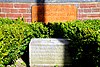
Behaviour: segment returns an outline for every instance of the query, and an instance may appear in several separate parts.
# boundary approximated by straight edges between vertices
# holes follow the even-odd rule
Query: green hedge
[[[88,67],[92,66],[95,67],[99,67],[100,65],[100,20],[89,20],[81,21],[77,20],[77,21],[70,22],[58,23],[49,23],[49,27],[51,32],[50,33],[50,37],[63,38],[69,39],[70,40],[69,49],[70,54],[72,58],[73,64],[72,62],[73,67]]]
[[[32,31],[27,25],[19,24],[7,24],[5,25],[0,26],[0,66],[9,64],[14,63],[16,59],[17,59],[22,55],[25,50],[26,46],[27,48],[26,44],[27,46],[32,35],[31,31],[32,33]]]
[[[50,37],[48,35],[48,29],[44,24],[40,23],[29,24],[25,23],[21,20],[20,19],[14,20],[13,20],[6,18],[0,18],[0,24],[1,22],[0,29],[0,67],[5,67],[5,66],[10,64],[14,64],[19,57],[21,57],[21,55],[23,55],[26,49],[26,46],[27,48],[29,43],[31,39],[32,38],[46,38]]]
[[[33,38],[49,38],[49,34],[48,27],[44,24],[40,22],[36,22],[29,25],[29,27],[33,30],[33,34],[32,32],[33,35]]]
[[[25,22],[24,21],[23,17],[22,19],[18,18],[19,19],[14,20],[7,18],[0,18],[0,25],[7,24],[14,24],[12,23],[17,24]]]
[[[70,40],[69,49],[70,54],[72,58],[72,65],[75,67],[75,66],[80,67],[87,67],[92,65],[94,67],[99,67],[100,59],[100,20],[88,20],[82,21],[76,20],[78,21],[68,22],[50,23],[46,25],[40,22],[38,22],[30,24],[24,23],[23,19],[21,20],[19,19],[15,20],[0,18],[0,65],[1,65],[0,67],[5,66],[9,64],[13,64],[24,52],[32,37],[33,38],[65,38]]]
[[[93,21],[88,23],[86,22],[87,23],[81,22],[72,22],[64,25],[67,25],[65,26],[64,27],[62,23],[62,26],[63,30],[65,34],[64,33],[64,37],[65,37],[71,40],[69,47],[70,47],[70,52],[73,59],[73,65],[79,67],[89,67],[87,66],[99,67],[100,59],[99,60],[100,56],[100,33],[98,31],[100,27],[98,26],[100,25],[94,26],[96,25],[91,23],[95,21]],[[96,21],[95,23],[97,23]]]

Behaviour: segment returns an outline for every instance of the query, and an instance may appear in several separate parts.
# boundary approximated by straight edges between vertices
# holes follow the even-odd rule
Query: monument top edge
[[[61,38],[33,38],[32,40],[31,38],[30,45],[34,45],[32,44],[37,45],[41,45],[39,44],[48,45],[60,45],[58,44],[62,45],[60,44],[65,45],[65,44],[68,45],[70,41],[70,40],[65,39]]]
[[[30,40],[42,40],[40,39],[47,40],[52,40],[50,39],[55,40],[69,40],[71,39],[61,38],[33,38]]]

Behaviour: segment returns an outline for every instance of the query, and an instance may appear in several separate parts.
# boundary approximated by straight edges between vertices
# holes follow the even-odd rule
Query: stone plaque
[[[77,16],[77,9],[74,5],[60,4],[36,4],[38,5],[33,5],[32,8],[32,21],[35,22],[33,21],[42,22],[46,22],[44,23],[53,22],[64,22],[69,21],[76,20]]]
[[[63,67],[61,66],[67,65],[71,65],[71,59],[69,55],[68,48],[68,41],[65,39],[59,39],[51,38],[53,39],[44,38],[46,39],[34,38],[36,39],[32,39],[29,45],[29,55],[30,63],[30,67],[41,67],[50,66],[48,67],[52,66],[56,66],[57,65]]]

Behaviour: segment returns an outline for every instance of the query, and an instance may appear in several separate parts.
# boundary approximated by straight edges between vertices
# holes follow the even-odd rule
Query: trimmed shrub
[[[62,28],[61,30],[61,25],[64,23],[48,23],[47,27],[49,28],[49,37],[52,38],[63,38],[64,34]]]
[[[33,30],[33,34],[32,32],[34,38],[49,38],[49,33],[48,28],[44,23],[38,22],[36,22],[29,25],[29,27]]]
[[[50,33],[50,37],[53,38],[51,37],[60,38],[65,38],[70,40],[69,49],[69,51],[73,61],[72,65],[77,67],[87,67],[91,66],[95,67],[99,67],[100,66],[99,62],[100,64],[100,20],[92,20],[78,21],[79,20],[71,22],[55,23],[50,23],[48,24]]]
[[[28,47],[29,41],[30,43],[31,38],[47,38],[49,37],[48,32],[48,28],[42,23],[37,23],[29,24],[25,23],[21,20],[20,19],[16,20],[12,20],[8,19],[7,18],[3,19],[0,18],[1,25],[0,28],[0,67],[3,67],[9,64],[10,64],[10,65],[15,63],[17,59],[23,55],[26,50],[27,52],[26,47]]]
[[[11,24],[15,23],[16,24],[23,23],[24,21],[23,17],[22,19],[18,18],[19,19],[14,20],[7,18],[0,18],[0,25],[7,24]]]
[[[91,66],[95,67],[99,67],[100,66],[99,62],[100,64],[100,20],[92,20],[78,21],[68,22],[50,23],[46,25],[45,24],[40,22],[36,22],[31,24],[24,23],[23,18],[22,20],[18,19],[16,20],[12,20],[8,19],[0,18],[0,67],[3,67],[9,64],[14,64],[15,61],[26,51],[26,47],[27,47],[32,37],[33,38],[65,38],[70,40],[69,48],[70,56],[71,56],[73,61],[72,65],[78,67],[87,67]]]
[[[63,31],[63,35],[64,33],[63,37],[69,39],[71,40],[69,41],[71,41],[69,46],[70,50],[69,50],[72,57],[73,62],[73,66],[80,67],[89,67],[87,66],[99,67],[100,59],[99,60],[100,56],[100,35],[99,28],[100,30],[100,25],[96,23],[100,23],[100,22],[94,22],[94,20],[90,22],[85,21],[85,22],[83,21],[79,21],[64,23],[61,24],[61,28]],[[98,25],[95,25],[96,24]]]
[[[3,65],[11,64],[15,62],[16,60],[17,59],[22,55],[25,50],[25,49],[27,46],[29,42],[32,37],[32,31],[27,25],[19,24],[6,24],[1,26],[0,27],[0,66]]]

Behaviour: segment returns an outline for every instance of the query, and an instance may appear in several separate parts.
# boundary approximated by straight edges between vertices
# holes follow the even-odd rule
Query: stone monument
[[[45,38],[43,39],[39,38],[35,38],[33,39],[32,39],[29,45],[29,53],[30,67],[53,67],[57,65],[58,66],[62,67],[66,65],[69,66],[71,65],[71,57],[69,56],[68,47],[68,40],[64,39],[49,38]]]

